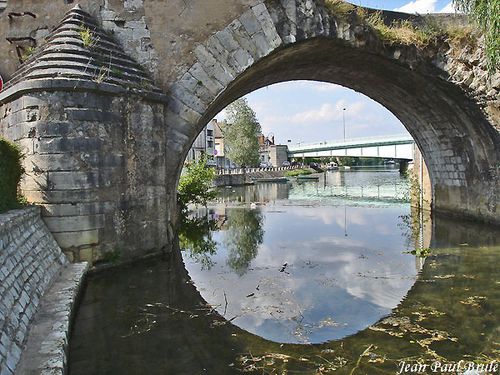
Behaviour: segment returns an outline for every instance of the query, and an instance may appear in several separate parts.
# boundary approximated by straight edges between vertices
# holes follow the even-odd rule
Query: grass
[[[93,47],[98,43],[100,37],[96,37],[90,28],[82,26],[79,31],[79,35],[83,43],[84,47],[85,47],[89,49]]]
[[[109,78],[109,69],[105,67],[101,67],[96,73],[94,80],[97,83],[102,83],[108,76]]]
[[[357,9],[355,6],[342,0],[325,0],[325,4],[327,8],[340,18],[344,19],[348,18],[351,13]]]
[[[313,173],[314,172],[310,169],[305,168],[301,169],[298,169],[286,171],[284,172],[284,176],[287,177],[296,177],[302,175],[309,175]]]
[[[346,20],[350,15],[355,14],[358,20],[373,29],[381,40],[390,44],[414,45],[420,48],[424,48],[435,43],[439,40],[447,40],[451,46],[470,45],[475,46],[477,42],[478,36],[474,27],[470,26],[446,25],[444,26],[437,23],[430,17],[424,17],[424,22],[420,25],[415,24],[408,20],[395,21],[389,25],[384,22],[383,16],[381,11],[373,12],[368,12],[364,7],[357,7],[342,0],[325,0],[326,7],[339,19]]]
[[[24,62],[34,53],[35,49],[36,48],[31,46],[24,49],[24,50],[21,56],[22,63],[23,62]]]
[[[424,47],[430,44],[436,38],[437,34],[432,29],[426,30],[418,28],[408,20],[396,21],[389,25],[385,24],[381,12],[374,12],[365,19],[366,23],[374,30],[382,40],[391,43],[396,43],[406,45],[411,45],[413,44],[419,47]]]

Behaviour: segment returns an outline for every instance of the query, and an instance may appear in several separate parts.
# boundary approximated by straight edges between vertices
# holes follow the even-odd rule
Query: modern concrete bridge
[[[316,143],[302,143],[288,147],[288,154],[290,158],[309,157],[340,157],[344,156],[357,157],[364,157],[385,158],[407,160],[413,160],[415,143],[411,136],[399,135],[385,136],[367,138],[351,139],[343,141],[328,141]]]
[[[0,95],[0,134],[23,147],[26,174],[21,188],[28,200],[41,206],[45,222],[70,259],[96,261],[109,252],[119,252],[124,259],[171,248],[175,234],[177,212],[176,189],[184,159],[193,141],[212,117],[234,100],[254,90],[274,83],[293,80],[313,80],[339,84],[361,92],[382,104],[401,120],[424,155],[432,186],[432,207],[436,211],[480,221],[500,223],[499,194],[500,156],[500,72],[488,77],[482,44],[456,43],[443,38],[427,46],[384,40],[358,11],[339,12],[327,0],[80,0],[78,9],[64,0],[8,0],[6,8],[0,15],[0,73],[8,83]],[[388,25],[395,20],[407,20],[417,25],[424,22],[423,17],[384,11],[381,15]],[[436,24],[463,24],[462,17],[430,16]]]

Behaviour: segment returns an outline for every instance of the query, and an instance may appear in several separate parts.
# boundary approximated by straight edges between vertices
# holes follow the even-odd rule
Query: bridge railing
[[[242,168],[228,168],[218,169],[217,172],[218,175],[224,175],[252,173],[258,172],[271,171],[282,171],[295,169],[300,167],[298,166],[285,166],[283,167],[272,167],[262,168],[258,167]]]
[[[319,142],[309,143],[301,143],[297,145],[292,145],[288,146],[289,151],[301,150],[305,148],[311,148],[330,145],[335,146],[365,143],[368,145],[371,143],[375,143],[381,141],[412,141],[413,139],[410,135],[400,134],[398,135],[390,135],[369,137],[357,138],[352,138],[344,140],[335,140]]]

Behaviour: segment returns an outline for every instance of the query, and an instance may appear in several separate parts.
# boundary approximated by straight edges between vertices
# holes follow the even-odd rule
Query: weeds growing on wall
[[[391,43],[397,43],[407,45],[413,44],[419,47],[425,47],[436,37],[436,33],[432,30],[423,30],[418,28],[409,21],[408,20],[396,21],[389,25],[385,25],[381,12],[374,12],[368,16],[365,20],[377,33],[382,40]]]
[[[84,46],[85,47],[89,49],[96,45],[98,43],[99,37],[96,37],[90,28],[83,26],[82,26],[79,31],[79,35],[81,39]]]
[[[20,149],[12,143],[4,139],[0,138],[0,213],[13,209],[21,207],[25,202],[24,198],[19,193],[18,187],[21,177],[24,172],[21,162],[22,155]]]
[[[355,6],[342,0],[325,0],[325,3],[326,7],[336,15],[341,18],[346,19],[356,8]]]
[[[386,24],[381,11],[371,12],[361,7],[357,7],[342,0],[325,0],[326,7],[337,17],[342,20],[346,20],[350,17],[356,17],[358,20],[374,30],[381,40],[387,43],[392,44],[415,45],[420,48],[424,48],[440,40],[447,40],[451,45],[464,44],[464,43],[473,45],[477,42],[478,36],[476,30],[470,26],[448,25],[442,25],[438,23],[430,17],[426,16],[423,17],[423,22],[416,24],[408,20],[403,20],[395,21],[390,24]]]
[[[30,56],[34,53],[35,49],[35,47],[30,46],[23,50],[21,57],[22,62],[24,62],[29,59]]]

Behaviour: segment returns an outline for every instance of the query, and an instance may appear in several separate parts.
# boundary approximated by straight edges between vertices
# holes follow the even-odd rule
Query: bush
[[[18,187],[21,177],[24,172],[21,162],[22,155],[20,149],[12,143],[4,139],[0,138],[0,213],[13,209],[21,207],[24,204],[23,199],[19,194]]]
[[[381,39],[390,43],[398,43],[408,45],[413,44],[421,48],[430,44],[437,36],[434,30],[424,30],[420,29],[409,21],[407,20],[399,21],[395,21],[390,25],[386,25],[383,19],[381,12],[374,12],[366,18],[366,22],[373,28]]]
[[[309,175],[313,173],[314,172],[310,169],[294,169],[296,170],[285,171],[284,174],[285,177],[296,177],[302,175]]]
[[[178,188],[178,202],[182,212],[186,212],[189,204],[199,204],[206,205],[208,201],[215,198],[216,193],[212,188],[212,183],[215,177],[215,171],[213,168],[207,167],[207,159],[205,157],[199,161],[190,163],[187,167],[186,173],[181,176]]]

